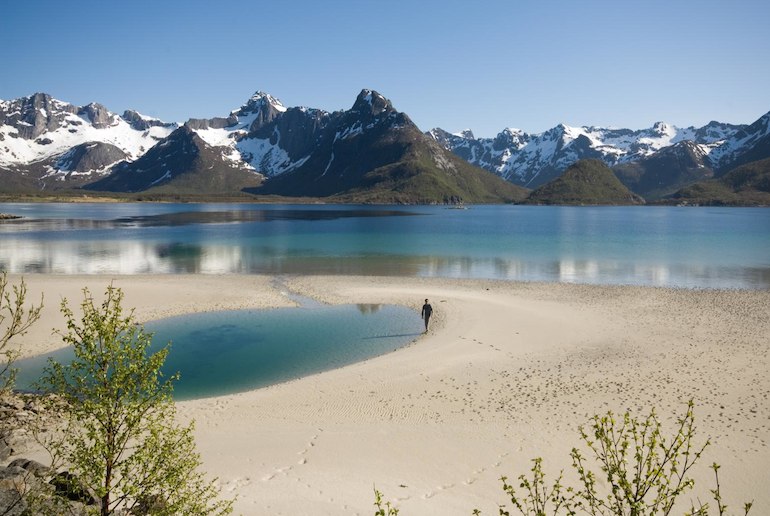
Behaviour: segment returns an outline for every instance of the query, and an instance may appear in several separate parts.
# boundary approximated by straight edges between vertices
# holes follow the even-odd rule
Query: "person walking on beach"
[[[425,299],[425,303],[422,308],[421,316],[423,317],[425,325],[425,332],[427,333],[428,330],[429,320],[432,314],[432,306],[429,304],[428,299]]]

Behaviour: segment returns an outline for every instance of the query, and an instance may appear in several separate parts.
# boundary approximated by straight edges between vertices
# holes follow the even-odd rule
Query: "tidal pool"
[[[309,306],[263,310],[243,310],[189,314],[145,323],[145,330],[154,334],[152,350],[158,350],[170,341],[171,349],[163,369],[165,376],[180,372],[181,378],[174,386],[174,399],[181,400],[224,395],[263,387],[334,369],[393,351],[415,340],[421,334],[422,322],[417,312],[401,306],[361,304],[357,305],[313,305]],[[17,388],[30,390],[40,377],[49,357],[63,363],[69,362],[73,355],[71,349],[63,349],[47,355],[18,361]]]

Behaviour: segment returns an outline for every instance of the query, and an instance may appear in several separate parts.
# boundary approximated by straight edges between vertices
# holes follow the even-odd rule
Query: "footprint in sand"
[[[228,492],[233,492],[241,488],[249,486],[252,484],[251,477],[237,477],[232,480],[228,482],[223,485],[223,489]]]
[[[429,499],[433,497],[439,493],[440,492],[455,487],[455,484],[445,484],[447,485],[442,485],[438,487],[437,487],[435,491],[431,491],[427,493],[420,498],[424,499]]]

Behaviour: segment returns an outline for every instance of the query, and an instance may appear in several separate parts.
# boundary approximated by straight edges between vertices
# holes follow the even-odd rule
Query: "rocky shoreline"
[[[44,498],[44,505],[60,508],[62,503],[66,504],[69,513],[75,515],[88,514],[88,506],[98,505],[99,501],[95,494],[81,487],[73,475],[66,471],[56,472],[50,467],[21,455],[31,452],[36,442],[33,427],[42,433],[47,433],[55,428],[59,419],[56,413],[47,408],[40,395],[24,393],[10,393],[0,396],[0,515],[23,515],[28,509],[27,497],[31,495]]]

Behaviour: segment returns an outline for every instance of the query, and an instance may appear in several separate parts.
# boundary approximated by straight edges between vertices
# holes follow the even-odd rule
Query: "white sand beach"
[[[424,298],[430,298],[435,314],[430,332],[407,347],[375,359],[271,387],[234,395],[178,403],[180,419],[196,421],[196,439],[207,473],[219,478],[224,496],[237,496],[235,512],[250,515],[373,515],[374,485],[407,516],[466,515],[478,507],[485,515],[497,514],[498,504],[507,502],[498,478],[530,472],[531,458],[542,457],[550,479],[561,469],[570,470],[569,450],[580,443],[577,428],[595,414],[628,409],[643,417],[653,406],[670,427],[693,398],[700,440],[712,439],[697,472],[696,491],[705,502],[713,480],[706,466],[718,461],[723,499],[737,513],[744,501],[755,500],[753,515],[770,513],[770,291],[719,291],[435,279],[317,276],[288,278],[285,284],[294,291],[330,303],[398,303],[419,310]],[[66,296],[74,307],[83,299],[80,290],[87,285],[98,300],[110,282],[125,291],[125,306],[134,308],[140,321],[189,312],[292,305],[268,276],[78,276],[26,275],[32,302],[45,292],[44,317],[20,342],[25,357],[60,347],[61,340],[50,330],[64,327],[58,304]]]

